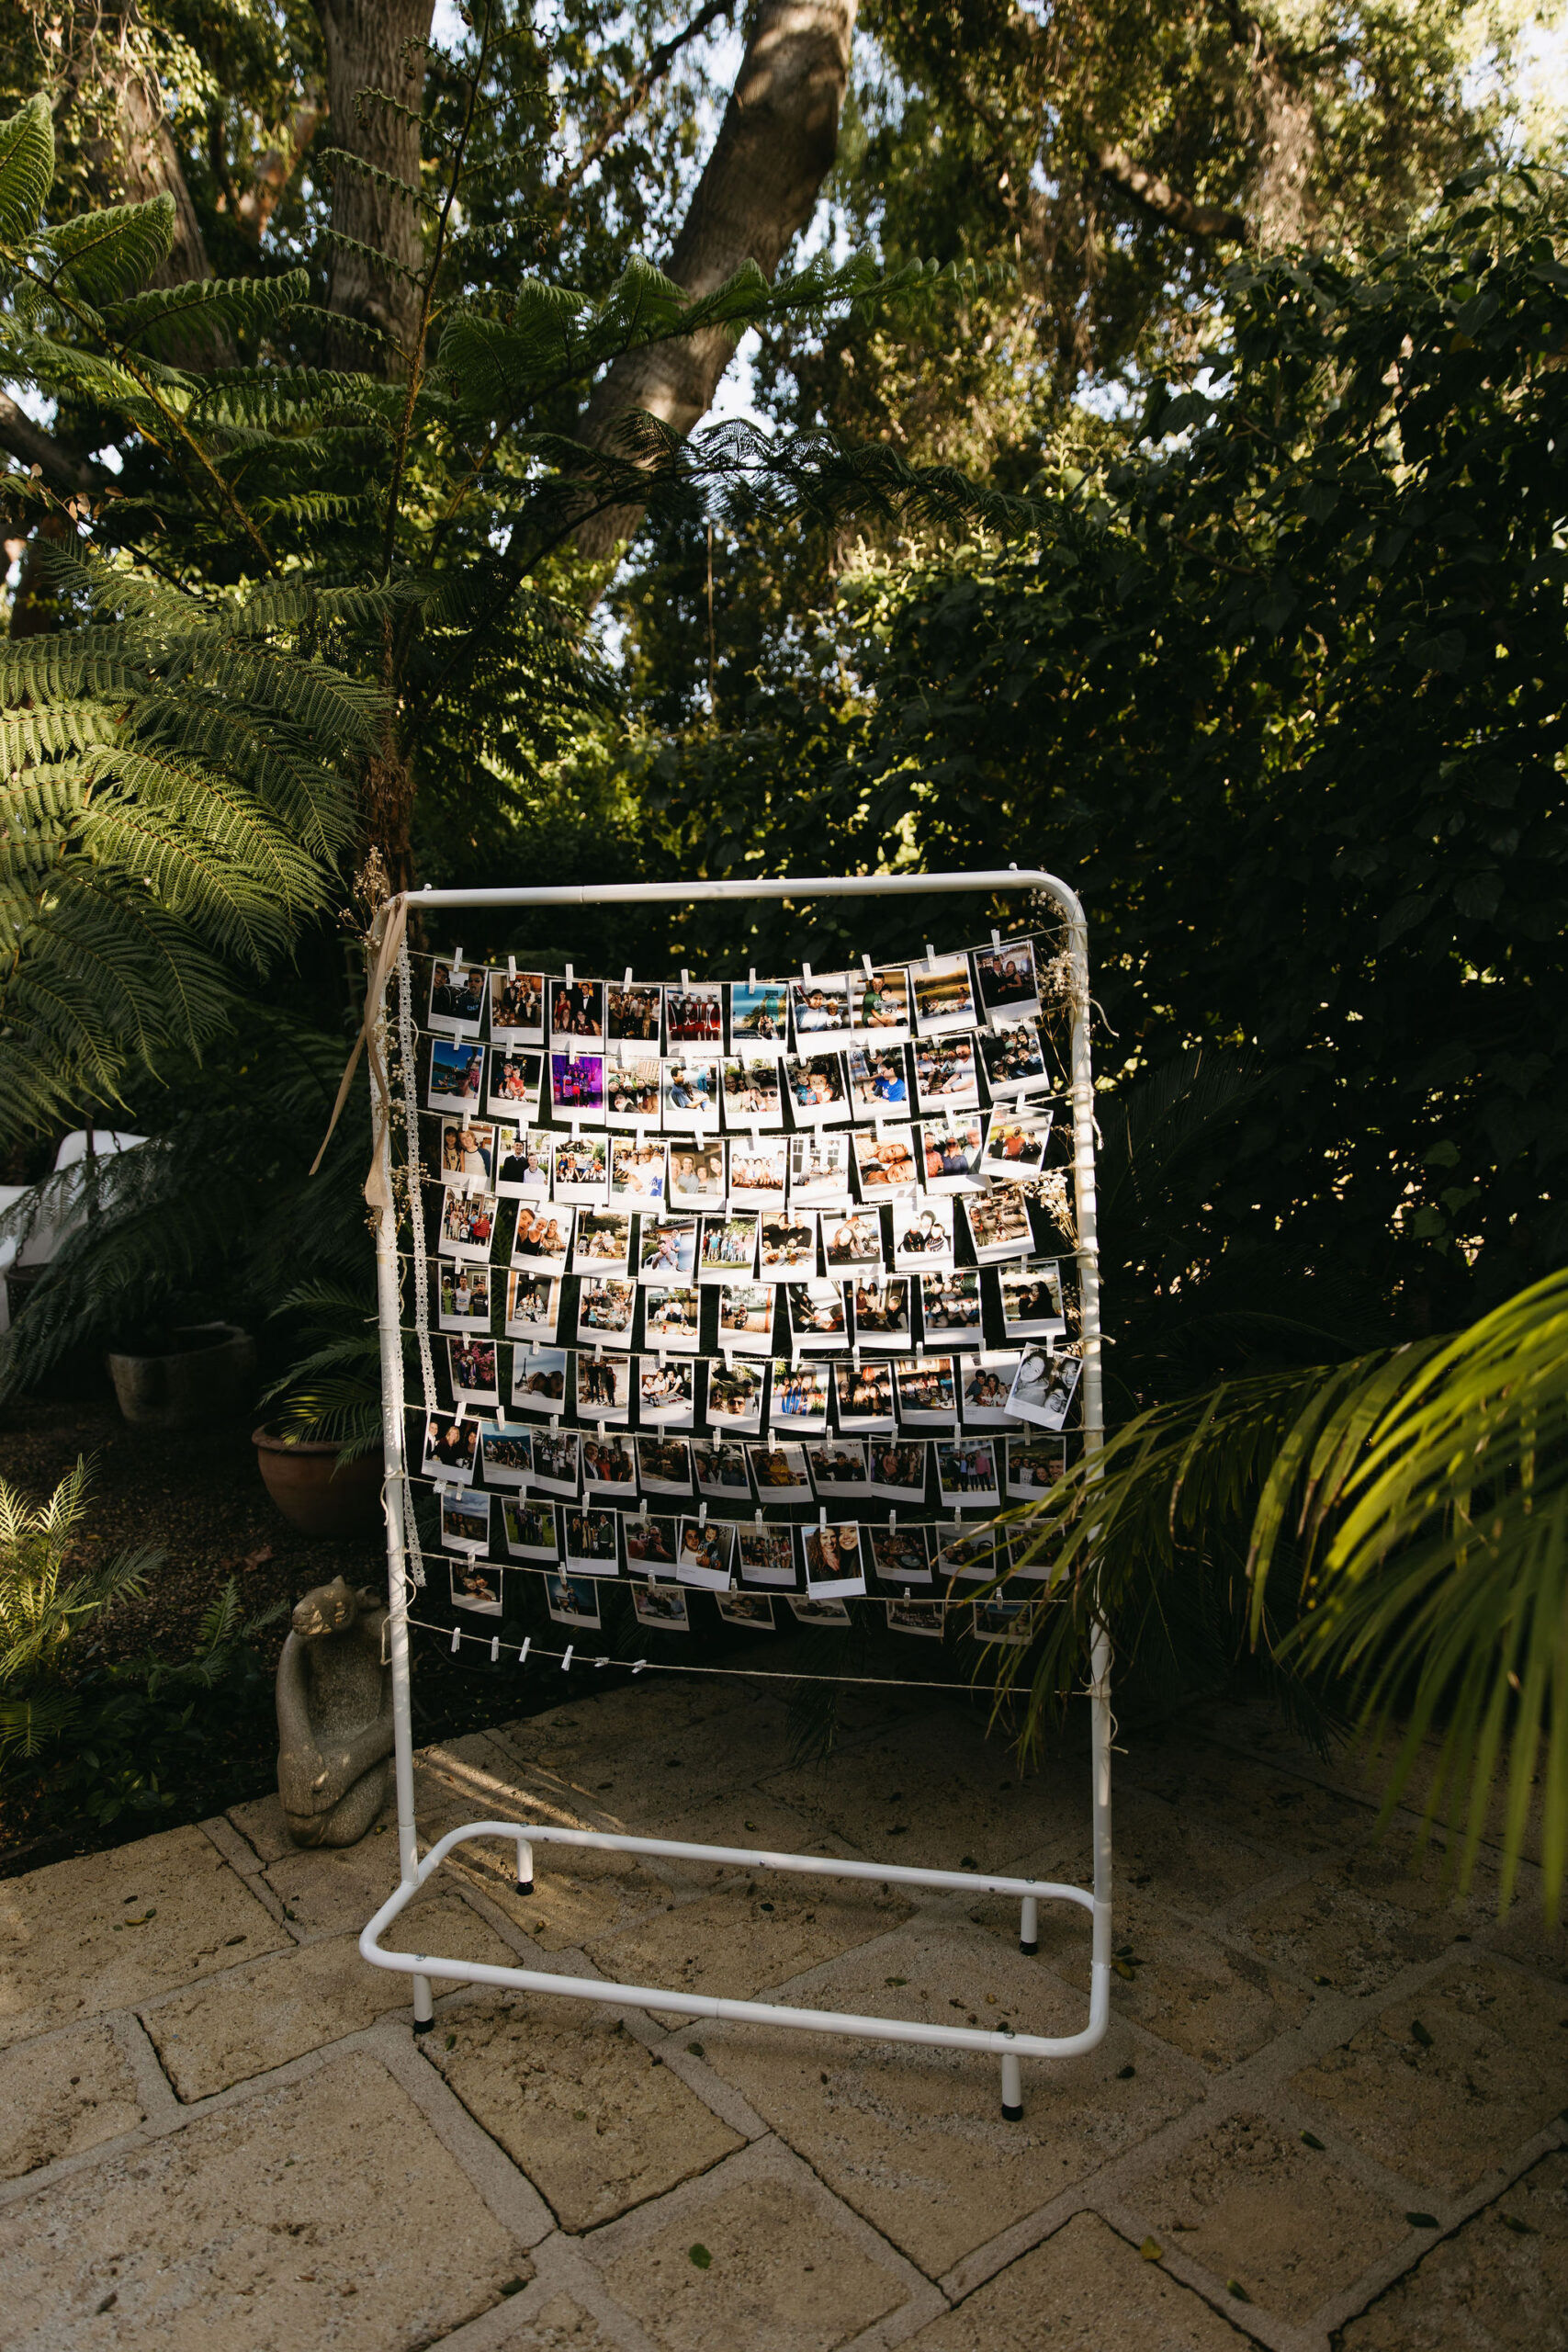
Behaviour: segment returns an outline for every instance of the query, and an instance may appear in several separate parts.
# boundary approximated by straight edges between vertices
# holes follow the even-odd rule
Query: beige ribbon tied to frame
[[[349,1089],[362,1051],[367,1054],[373,1086],[373,1157],[362,1193],[368,1205],[380,1212],[393,1205],[382,1175],[381,1143],[390,1125],[391,1111],[389,1076],[377,1032],[388,982],[403,944],[409,918],[408,895],[400,894],[386,902],[381,917],[381,933],[368,977],[364,1019],[342,1077],[325,1136],[310,1171],[313,1176],[319,1170],[347,1099]]]

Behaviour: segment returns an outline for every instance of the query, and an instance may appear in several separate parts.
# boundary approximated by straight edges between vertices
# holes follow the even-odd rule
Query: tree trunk
[[[694,298],[710,293],[750,258],[772,281],[790,240],[807,224],[835,156],[858,0],[761,0],[748,46],[716,141],[665,270]],[[727,330],[717,328],[626,356],[615,362],[591,399],[581,432],[597,448],[612,446],[618,423],[632,410],[647,411],[684,435],[708,409],[735,346]],[[636,528],[640,510],[630,506],[588,518],[578,533],[579,551],[603,559]]]
[[[421,163],[419,122],[434,0],[315,0],[325,44],[332,142],[395,179],[418,187]],[[332,229],[386,260],[339,243],[333,245],[328,299],[332,311],[378,331],[380,336],[344,331],[332,339],[332,366],[395,377],[406,371],[419,317],[419,290],[410,280],[424,258],[420,213],[411,199],[340,164],[333,185]],[[416,119],[411,120],[367,92],[394,99]]]

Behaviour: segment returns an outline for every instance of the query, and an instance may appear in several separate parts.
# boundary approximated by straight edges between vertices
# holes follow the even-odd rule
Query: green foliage
[[[263,1394],[263,1403],[283,1402],[276,1419],[285,1436],[299,1440],[339,1440],[344,1463],[378,1447],[382,1440],[382,1393],[378,1318],[371,1296],[348,1283],[322,1279],[295,1286],[278,1301],[275,1313],[301,1317],[299,1331],[306,1351]]]
[[[29,1759],[73,1725],[81,1710],[77,1694],[62,1678],[73,1640],[124,1599],[140,1597],[164,1555],[149,1549],[124,1553],[90,1566],[80,1558],[79,1532],[86,1510],[92,1467],[83,1456],[43,1505],[30,1505],[20,1492],[0,1480],[0,1765],[13,1756]]]

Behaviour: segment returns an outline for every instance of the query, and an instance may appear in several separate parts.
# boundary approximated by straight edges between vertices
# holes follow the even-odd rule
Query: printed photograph
[[[548,1574],[544,1578],[547,1611],[551,1619],[563,1625],[597,1629],[601,1623],[599,1595],[593,1577]]]
[[[658,1356],[644,1355],[637,1359],[637,1380],[640,1419],[646,1423],[689,1422],[693,1412],[694,1389],[694,1367],[690,1359],[662,1363]]]
[[[720,1095],[717,1060],[674,1057],[662,1062],[661,1109],[664,1125],[685,1133],[718,1125]]]
[[[953,1362],[947,1355],[897,1359],[894,1364],[895,1383],[900,1423],[908,1427],[930,1426],[940,1423],[956,1424],[957,1398]]]
[[[953,1269],[954,1259],[953,1201],[942,1196],[917,1207],[913,1202],[896,1202],[893,1219],[895,1271],[905,1273]]]
[[[1010,1558],[1006,1532],[988,1525],[966,1528],[956,1523],[950,1525],[939,1523],[935,1531],[938,1543],[937,1573],[940,1577],[976,1583],[991,1583],[1010,1573]]]
[[[869,1530],[874,1570],[882,1580],[902,1586],[916,1585],[929,1586],[931,1581],[931,1567],[928,1529],[923,1524],[911,1527],[879,1527]]]
[[[852,1023],[854,1034],[880,1045],[898,1045],[907,1040],[910,1033],[910,1015],[907,973],[900,966],[881,966],[851,977]]]
[[[525,1351],[521,1346],[513,1350],[513,1401],[531,1410],[558,1414],[565,1407],[567,1352],[558,1348],[533,1348]]]
[[[922,1114],[953,1113],[978,1108],[977,1060],[973,1033],[964,1032],[953,1035],[920,1041],[913,1047],[918,1108]]]
[[[536,1430],[531,1432],[534,1442],[533,1482],[542,1491],[563,1497],[575,1497],[579,1491],[580,1435],[575,1430],[561,1430],[553,1427],[548,1430]]]
[[[972,1630],[975,1640],[986,1644],[1026,1645],[1032,1637],[1032,1614],[1030,1602],[990,1597],[972,1603]]]
[[[1010,1098],[1044,1082],[1047,1075],[1039,1024],[1032,1021],[1001,1023],[980,1032],[978,1039],[982,1066],[994,1101]]]
[[[1015,1021],[1039,1013],[1039,991],[1032,943],[1026,938],[976,952],[975,962],[982,1008],[987,1018]]]
[[[885,1360],[860,1363],[840,1363],[834,1365],[837,1422],[840,1430],[865,1433],[892,1430],[894,1422],[894,1396],[891,1363]]]
[[[911,1283],[908,1277],[876,1276],[863,1277],[853,1286],[853,1344],[868,1349],[903,1348],[910,1342],[910,1306]]]
[[[885,1440],[871,1444],[868,1454],[872,1495],[909,1509],[920,1509],[925,1499],[930,1441],[906,1440],[897,1442]]]
[[[478,1423],[468,1417],[459,1421],[453,1414],[440,1413],[426,1418],[422,1459],[423,1476],[439,1482],[466,1483],[473,1478],[477,1463]]]
[[[544,1200],[548,1196],[551,1181],[551,1132],[541,1128],[529,1128],[522,1135],[509,1133],[504,1137],[497,1171],[496,1191],[502,1198]]]
[[[610,1508],[569,1507],[562,1512],[567,1570],[594,1576],[618,1574],[617,1513]]]
[[[750,1466],[757,1493],[763,1501],[785,1502],[809,1500],[811,1490],[803,1445],[776,1439],[751,1450]]]
[[[550,1096],[553,1114],[562,1121],[573,1119],[603,1121],[604,1111],[604,1061],[602,1054],[568,1050],[552,1052],[550,1058]]]
[[[631,1365],[629,1358],[604,1356],[580,1351],[575,1355],[573,1394],[578,1419],[585,1423],[624,1421],[628,1418],[631,1389]]]
[[[756,1269],[758,1215],[755,1211],[703,1218],[699,1246],[698,1283],[724,1283],[752,1276]]]
[[[604,1079],[606,1119],[614,1125],[632,1127],[642,1133],[658,1125],[661,1107],[661,1063],[656,1057],[635,1055],[629,1047],[613,1046],[606,1055]]]
[[[485,1008],[488,975],[485,967],[457,962],[449,958],[434,961],[428,1020],[430,1030],[456,1037],[475,1037],[480,1033]]]
[[[747,1502],[751,1498],[745,1446],[727,1438],[700,1439],[692,1440],[693,1461],[698,1494],[710,1499]]]
[[[489,1539],[490,1495],[468,1488],[442,1496],[441,1501],[441,1542],[447,1548],[482,1551],[488,1548]]]
[[[545,982],[541,974],[495,972],[491,985],[491,1031],[492,1037],[504,1044],[509,1051],[515,1045],[544,1045]]]
[[[660,1038],[660,989],[658,984],[609,983],[606,989],[607,1039],[614,1041],[631,1041],[651,1044],[657,1052]]]
[[[658,1212],[662,1209],[666,1196],[666,1152],[662,1142],[617,1136],[611,1139],[609,1152],[609,1198],[612,1204],[628,1210]]]
[[[554,978],[548,982],[553,1050],[568,1057],[578,1041],[592,1040],[602,1043],[604,1036],[604,985],[600,982]]]
[[[632,1592],[633,1610],[639,1624],[650,1630],[667,1633],[688,1633],[690,1628],[688,1594],[678,1588],[649,1583],[637,1586]]]
[[[1035,1258],[1001,1267],[998,1274],[1003,1326],[1009,1337],[1029,1337],[1064,1331],[1066,1327],[1059,1261],[1054,1259]]]
[[[724,1622],[748,1627],[753,1630],[772,1632],[774,1628],[773,1601],[766,1595],[735,1592],[718,1594],[716,1598],[716,1611]]]
[[[732,1208],[752,1207],[782,1213],[785,1198],[788,1159],[787,1143],[782,1136],[772,1141],[750,1141],[739,1135],[729,1143],[729,1201]]]
[[[718,983],[684,982],[666,984],[664,990],[664,1013],[668,1048],[673,1054],[678,1047],[696,1046],[721,1049],[724,1042],[723,1023],[723,986]]]
[[[1048,1110],[1024,1116],[998,1110],[992,1114],[980,1170],[990,1179],[1024,1181],[1038,1174],[1043,1164],[1052,1128],[1052,1113]]]
[[[788,1527],[740,1527],[737,1532],[738,1565],[740,1576],[747,1582],[784,1589],[793,1589],[796,1583],[793,1530]]]
[[[868,1272],[880,1272],[883,1261],[881,1216],[876,1207],[853,1209],[826,1216],[821,1227],[825,1263],[829,1276],[842,1277]]]
[[[878,1132],[856,1130],[852,1136],[857,1175],[863,1195],[915,1190],[920,1177],[915,1152],[915,1133],[906,1125]]]
[[[510,1556],[551,1564],[558,1558],[556,1514],[553,1505],[505,1497],[502,1500],[502,1518],[506,1547]]]
[[[694,1490],[689,1444],[685,1438],[641,1435],[637,1439],[637,1455],[641,1486],[647,1493],[690,1498]]]
[[[763,1131],[783,1126],[783,1099],[780,1056],[775,1053],[748,1053],[725,1058],[722,1065],[722,1091],[726,1127],[734,1132],[753,1128]]]
[[[497,1402],[500,1396],[497,1383],[497,1344],[492,1339],[471,1336],[449,1338],[446,1342],[453,1395],[476,1402]]]
[[[473,1558],[449,1563],[451,1601],[454,1608],[498,1618],[502,1614],[502,1571],[499,1566],[484,1565]]]
[[[766,1356],[772,1352],[776,1294],[773,1284],[765,1283],[726,1283],[719,1289],[718,1330],[720,1351],[733,1350],[736,1353]],[[738,1377],[746,1367],[738,1367]]]
[[[668,1148],[669,1170],[668,1193],[671,1214],[705,1206],[721,1210],[726,1201],[726,1148],[723,1142],[704,1143],[671,1140]]]
[[[969,1117],[923,1123],[917,1130],[919,1154],[926,1189],[935,1194],[954,1194],[985,1188],[981,1169],[987,1132],[987,1114],[976,1113]]]
[[[983,1310],[978,1270],[966,1268],[920,1276],[922,1331],[927,1344],[947,1347],[976,1347],[983,1343]]]
[[[558,1214],[547,1205],[534,1206],[521,1200],[516,1210],[512,1248],[512,1263],[528,1272],[558,1276],[566,1272],[571,1225],[571,1211],[568,1207]]]
[[[554,1193],[558,1203],[604,1203],[607,1196],[608,1144],[604,1135],[555,1135],[552,1139],[552,1170]]]
[[[710,1523],[692,1519],[681,1521],[676,1574],[679,1582],[715,1590],[728,1589],[731,1577],[732,1528],[726,1523]]]
[[[1010,1436],[1005,1441],[1007,1493],[1010,1499],[1027,1500],[1037,1498],[1066,1475],[1066,1449],[1065,1440]]]
[[[802,1051],[810,1052],[818,1042],[847,1038],[851,1029],[848,975],[815,975],[791,982],[790,996],[795,1036]]]
[[[577,1331],[579,1338],[599,1347],[629,1348],[631,1344],[637,1296],[637,1287],[626,1280],[607,1276],[588,1276],[580,1283],[577,1313]]]
[[[1009,1400],[1019,1361],[1018,1351],[990,1351],[959,1367],[959,1378],[964,1419],[966,1428],[1003,1428],[1015,1423]]]
[[[907,1115],[910,1104],[904,1048],[852,1044],[842,1056],[849,1093],[857,1118],[897,1117]]]
[[[804,1546],[807,1596],[813,1600],[862,1596],[865,1591],[865,1565],[861,1529],[852,1522],[807,1530]]]
[[[441,1262],[438,1271],[438,1319],[441,1329],[451,1331],[489,1332],[491,1322],[491,1280],[489,1267],[462,1261],[452,1263]]]
[[[827,1366],[792,1364],[788,1360],[774,1360],[773,1364],[770,1411],[771,1424],[775,1430],[787,1434],[820,1430],[826,1427],[829,1378]]]
[[[801,1057],[785,1057],[784,1062],[784,1083],[796,1126],[847,1121],[851,1114],[841,1058],[838,1053],[818,1053]]]
[[[805,1452],[818,1498],[829,1500],[853,1495],[861,1496],[869,1494],[870,1479],[866,1445],[852,1439],[838,1438],[806,1446]]]
[[[886,1620],[889,1632],[941,1640],[944,1633],[945,1604],[939,1600],[906,1599],[889,1600],[886,1605]]]
[[[522,1488],[533,1475],[532,1430],[503,1428],[489,1423],[482,1425],[479,1435],[479,1457],[485,1482],[488,1487]]]
[[[694,1282],[698,1220],[694,1216],[644,1216],[640,1218],[637,1249],[637,1277],[640,1283],[683,1283]]]
[[[851,1622],[849,1611],[841,1600],[830,1599],[792,1597],[787,1597],[787,1604],[797,1623],[811,1627],[831,1626],[840,1627],[848,1625]]]
[[[693,1353],[698,1347],[701,1297],[695,1285],[662,1286],[660,1277],[642,1277],[650,1283],[644,1294],[644,1346]]]
[[[909,968],[908,975],[914,999],[917,1030],[923,1038],[959,1029],[975,1027],[977,1017],[967,957],[963,953],[918,960]]]
[[[835,1350],[848,1345],[846,1290],[838,1283],[824,1280],[787,1284],[786,1289],[791,1334],[795,1350]]]
[[[994,1184],[986,1193],[965,1195],[962,1204],[976,1261],[983,1264],[1032,1255],[1035,1243],[1026,1196],[1021,1184]]]
[[[488,1106],[491,1112],[522,1123],[542,1114],[541,1094],[544,1063],[543,1053],[494,1046],[490,1053]]]
[[[579,1207],[575,1214],[571,1265],[574,1272],[627,1273],[632,1227],[630,1215],[619,1209]]]
[[[762,1214],[759,1230],[759,1261],[761,1273],[774,1281],[795,1275],[815,1278],[818,1261],[818,1211],[795,1210]]]
[[[965,1438],[958,1441],[936,1441],[935,1449],[940,1500],[950,1508],[998,1508],[1001,1500],[996,1440]]]
[[[829,1135],[795,1135],[789,1139],[790,1167],[789,1207],[847,1205],[851,1200],[850,1138],[844,1134]]]
[[[675,1518],[643,1514],[626,1517],[623,1525],[627,1567],[630,1572],[647,1575],[664,1571],[673,1575],[677,1546]]]
[[[706,1417],[717,1429],[728,1433],[754,1434],[761,1430],[765,1381],[765,1366],[756,1363],[717,1361],[708,1363],[706,1391]]]
[[[477,1112],[480,1106],[485,1046],[437,1036],[433,1039],[426,1101],[431,1109],[443,1110],[469,1104]]]
[[[1055,1354],[1038,1345],[1024,1350],[1010,1398],[1011,1411],[1052,1432],[1059,1432],[1065,1426],[1081,1371],[1081,1360],[1075,1354]]]
[[[787,1041],[788,989],[782,980],[730,984],[730,1045],[735,1051],[752,1044],[772,1044],[781,1046]]]

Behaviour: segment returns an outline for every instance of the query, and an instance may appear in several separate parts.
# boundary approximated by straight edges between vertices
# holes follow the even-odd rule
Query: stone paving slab
[[[1543,2159],[1499,2199],[1439,2244],[1335,2338],[1336,2352],[1568,2352],[1568,2157],[1557,2154]]]
[[[146,2114],[133,2074],[111,2030],[101,2024],[72,2029],[43,2040],[16,2046],[0,2055],[0,2180],[17,2178],[65,2156],[78,2154],[136,2128]]]
[[[1039,2352],[1048,2343],[1051,2352],[1243,2352],[1248,2341],[1198,2296],[1136,2251],[1097,2217],[1087,2212],[1075,2216],[1037,2248],[908,2340],[911,2352]]]

